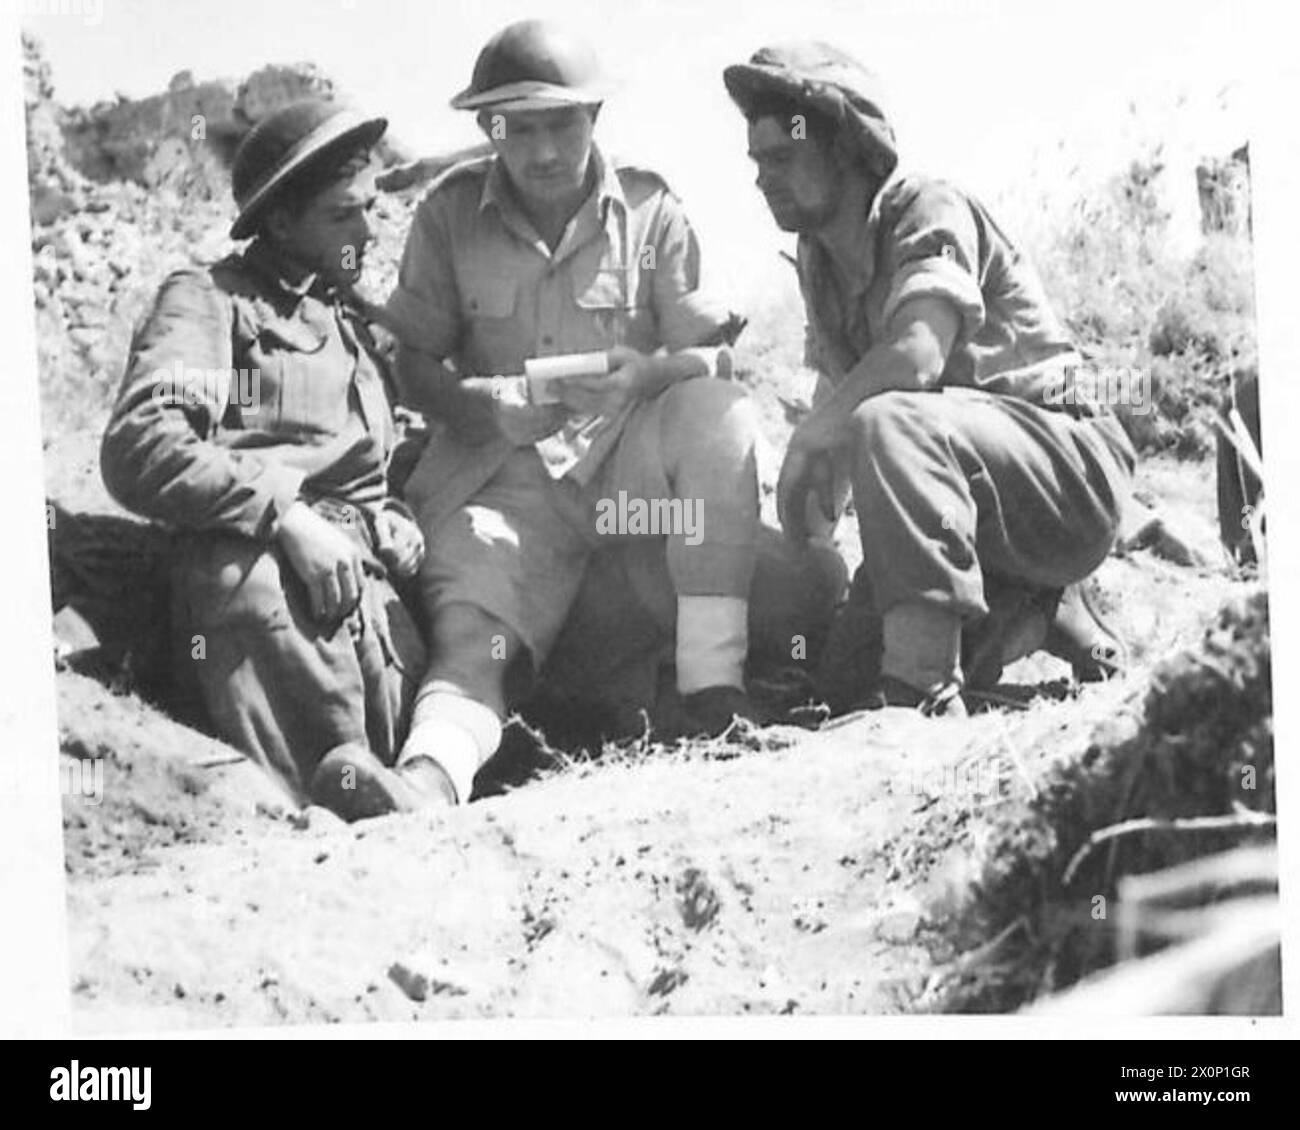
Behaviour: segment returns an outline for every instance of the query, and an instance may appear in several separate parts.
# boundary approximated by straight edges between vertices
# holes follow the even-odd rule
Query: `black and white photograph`
[[[1292,374],[1261,349],[1261,308],[1290,324],[1293,293],[1263,290],[1256,257],[1271,218],[1251,174],[1270,166],[1257,9],[1237,4],[673,0],[435,3],[406,0],[35,0],[16,4],[26,161],[3,172],[14,196],[11,318],[34,325],[34,354],[6,376],[35,408],[6,429],[40,455],[22,508],[43,573],[6,597],[47,634],[9,658],[26,680],[6,714],[53,703],[53,725],[14,742],[0,800],[62,834],[40,898],[61,915],[52,956],[71,1035],[146,1035],[395,1024],[456,1034],[456,1022],[662,1023],[728,1018],[775,1037],[810,1018],[1017,1018],[1020,1034],[1155,1017],[1283,1018],[1274,639],[1297,634],[1269,606],[1296,573],[1268,565],[1296,477],[1278,473]],[[1171,1084],[1249,1102],[1247,1077]]]

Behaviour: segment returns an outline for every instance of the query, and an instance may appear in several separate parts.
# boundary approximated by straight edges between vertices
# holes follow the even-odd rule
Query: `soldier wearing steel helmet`
[[[416,212],[387,315],[401,343],[397,370],[405,398],[440,426],[406,488],[429,544],[420,580],[431,627],[431,662],[396,771],[370,773],[379,810],[467,801],[478,769],[496,751],[508,702],[506,674],[537,672],[563,631],[599,605],[609,614],[582,644],[593,679],[611,680],[627,656],[618,649],[648,621],[675,671],[678,732],[718,732],[737,715],[753,716],[743,683],[758,520],[754,417],[740,387],[715,375],[736,322],[701,290],[698,242],[677,199],[654,172],[615,162],[592,139],[606,86],[592,49],[576,37],[540,21],[522,21],[495,34],[479,54],[470,84],[451,104],[476,115],[495,152],[453,169],[432,187]],[[690,500],[702,506],[701,536],[632,537],[611,550],[594,523],[594,508],[621,493],[640,499]],[[591,352],[606,352],[612,372],[560,382],[548,404],[520,376],[531,359]],[[654,669],[638,691],[640,706],[654,706]]]
[[[349,746],[379,763],[393,761],[405,729],[424,650],[417,629],[398,599],[388,576],[413,574],[424,548],[411,516],[388,492],[386,473],[394,438],[384,362],[369,329],[366,306],[354,292],[371,234],[368,212],[376,196],[370,152],[386,129],[385,119],[362,117],[332,102],[306,99],[272,114],[253,129],[236,154],[231,178],[239,211],[230,235],[250,243],[211,267],[182,270],[168,277],[134,336],[125,374],[101,447],[102,474],[109,490],[125,507],[178,531],[180,550],[172,575],[176,661],[195,681],[217,732],[268,770],[299,800],[317,800],[349,816],[348,797],[316,787],[337,784],[338,775],[320,771],[338,746]]]

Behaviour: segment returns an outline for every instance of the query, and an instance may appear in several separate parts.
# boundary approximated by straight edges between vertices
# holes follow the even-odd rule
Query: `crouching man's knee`
[[[934,410],[935,395],[927,392],[884,392],[865,400],[852,411],[849,423],[849,469],[858,508],[872,510],[875,502],[889,503],[901,493],[910,497],[930,472],[926,468],[948,467],[951,463],[951,452],[945,422]]]

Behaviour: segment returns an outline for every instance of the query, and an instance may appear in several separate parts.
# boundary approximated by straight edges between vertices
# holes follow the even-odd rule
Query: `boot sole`
[[[334,812],[348,823],[409,810],[414,807],[403,794],[407,789],[393,771],[381,766],[370,766],[357,757],[331,753],[322,759],[313,775],[310,791],[312,801]],[[349,769],[352,773],[350,786],[346,784]]]

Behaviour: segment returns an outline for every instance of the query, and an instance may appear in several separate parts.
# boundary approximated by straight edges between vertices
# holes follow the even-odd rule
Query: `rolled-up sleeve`
[[[695,346],[726,344],[730,326],[734,325],[732,312],[717,296],[700,287],[700,251],[697,238],[677,199],[665,192],[660,213],[657,237],[654,244],[656,257],[653,274],[653,295],[661,342],[670,352]]]
[[[979,237],[972,207],[958,190],[942,182],[929,181],[910,194],[894,224],[886,258],[890,282],[883,309],[883,318],[887,325],[906,302],[923,297],[944,299],[951,303],[961,322],[961,338],[968,339],[978,332],[986,317],[979,279]]]
[[[418,206],[406,241],[396,286],[386,302],[385,323],[402,344],[447,359],[456,355],[463,330],[459,292],[455,281],[449,216],[444,197],[431,193]]]
[[[120,504],[136,513],[187,530],[225,529],[259,539],[267,538],[277,519],[297,500],[304,473],[260,457],[255,451],[230,449],[212,441],[226,405],[233,364],[230,304],[205,270],[188,270],[172,274],[162,285],[153,307],[136,331],[122,384],[101,445],[101,471],[107,489]]]

